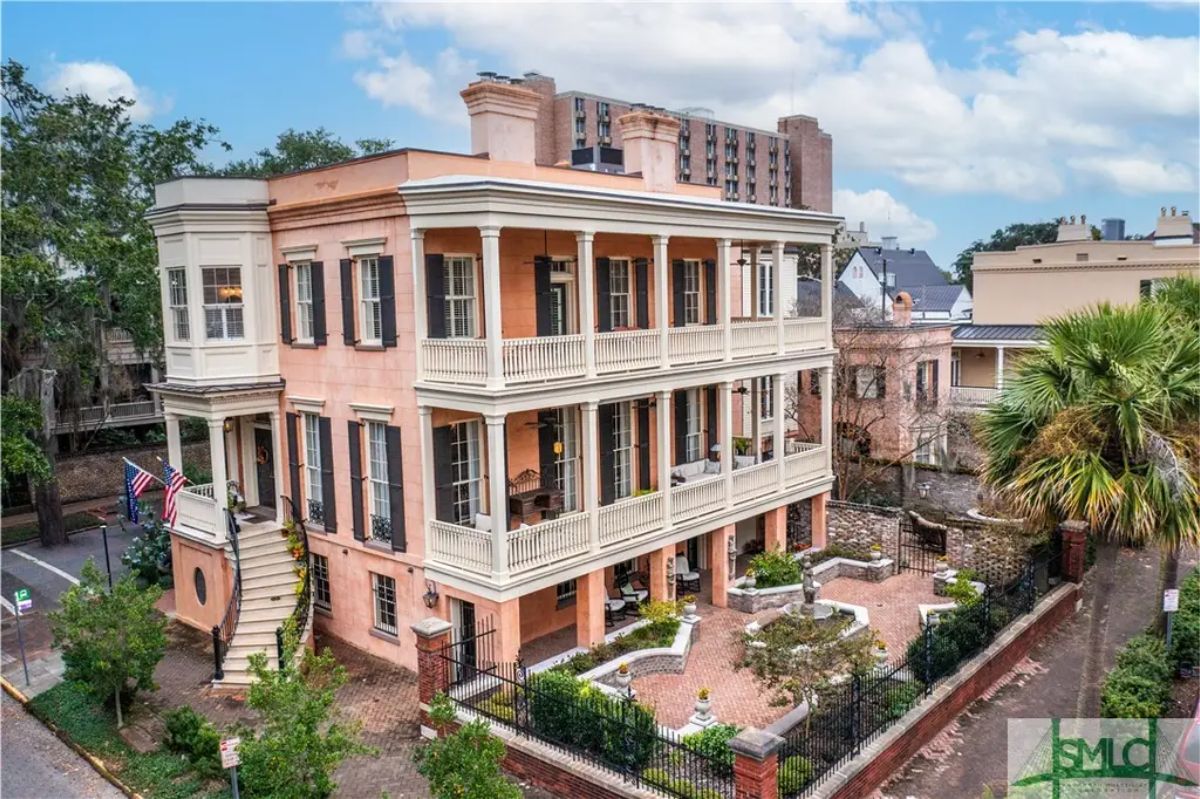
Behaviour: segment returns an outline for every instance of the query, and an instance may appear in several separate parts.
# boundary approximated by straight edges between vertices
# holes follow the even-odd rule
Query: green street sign
[[[15,604],[18,613],[24,613],[32,608],[32,600],[28,588],[18,588],[14,593]]]

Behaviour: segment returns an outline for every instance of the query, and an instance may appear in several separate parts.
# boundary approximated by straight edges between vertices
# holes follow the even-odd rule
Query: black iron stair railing
[[[301,642],[310,619],[312,595],[311,580],[311,561],[308,536],[306,526],[295,501],[291,497],[283,496],[290,513],[290,518],[302,548],[301,588],[297,595],[296,605],[289,618],[297,637],[297,643]],[[276,628],[276,638],[278,666],[281,671],[285,669],[286,663],[284,627]]]
[[[227,508],[225,514],[228,536],[233,554],[234,568],[233,590],[220,623],[212,628],[212,635],[214,662],[214,681],[224,680],[223,663],[237,626],[242,602],[242,583],[237,521]]]

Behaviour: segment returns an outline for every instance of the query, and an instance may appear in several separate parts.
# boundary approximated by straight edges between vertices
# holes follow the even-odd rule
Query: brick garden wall
[[[122,459],[126,458],[157,476],[162,474],[162,466],[155,457],[167,458],[167,445],[165,441],[160,444],[110,451],[63,457],[56,463],[60,486],[61,498],[63,503],[99,499],[115,500],[118,495],[124,493],[124,475]],[[209,460],[209,444],[205,441],[182,445],[185,463],[202,463],[207,467]]]

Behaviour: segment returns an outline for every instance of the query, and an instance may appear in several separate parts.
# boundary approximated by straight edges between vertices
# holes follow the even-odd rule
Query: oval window
[[[207,594],[205,577],[201,568],[197,567],[194,571],[194,580],[196,596],[201,606],[206,605]]]

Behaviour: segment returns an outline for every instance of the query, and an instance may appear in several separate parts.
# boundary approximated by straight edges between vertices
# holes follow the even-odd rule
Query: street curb
[[[126,784],[117,776],[108,769],[104,762],[78,744],[63,730],[57,725],[33,712],[28,709],[29,698],[13,685],[4,677],[0,676],[0,687],[15,700],[20,703],[27,713],[52,732],[69,747],[86,760],[99,775],[131,799],[143,799],[143,797]]]

